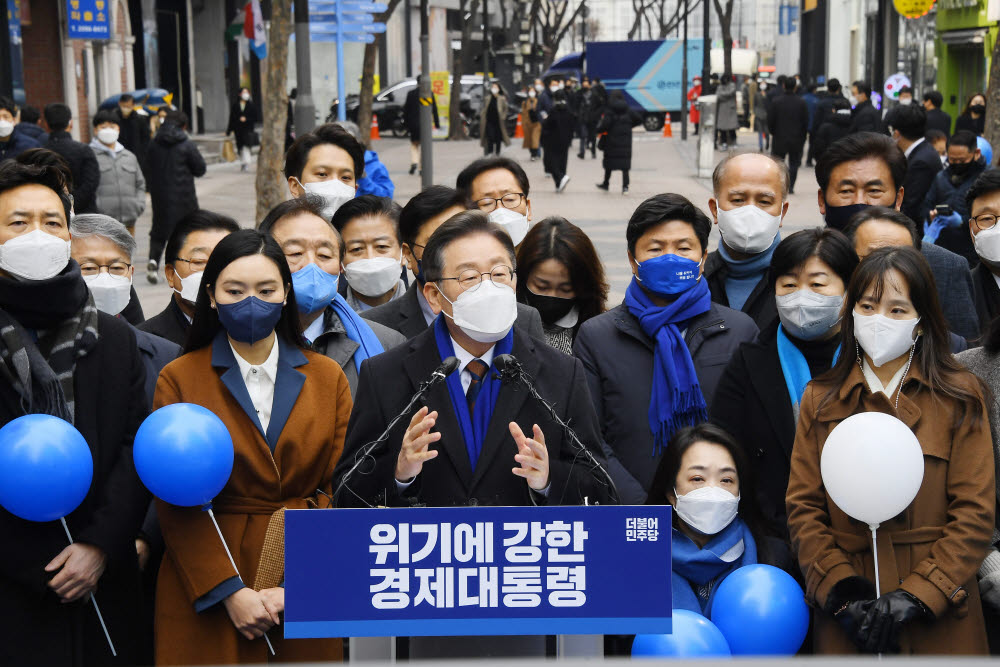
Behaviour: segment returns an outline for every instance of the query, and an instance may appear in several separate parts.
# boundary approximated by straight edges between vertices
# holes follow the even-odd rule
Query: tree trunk
[[[268,54],[262,62],[266,71],[264,91],[261,102],[262,132],[257,165],[256,184],[257,201],[256,220],[261,220],[275,206],[287,198],[287,187],[282,175],[285,132],[288,105],[287,86],[288,45],[292,26],[291,0],[272,0],[270,30],[268,36]]]
[[[450,90],[449,113],[449,140],[463,140],[467,138],[462,121],[460,109],[461,94],[462,90],[461,82],[464,71],[464,63],[463,58],[464,54],[469,52],[471,38],[472,22],[467,20],[463,22],[461,41],[461,49],[459,57],[454,58]],[[472,0],[467,12],[474,16],[478,13],[479,0]],[[462,0],[459,12],[464,17],[466,13],[466,1]],[[472,118],[469,122],[478,122],[478,118]],[[429,76],[429,72],[424,74]]]
[[[374,80],[376,57],[379,47],[385,39],[385,33],[375,35],[375,41],[365,45],[357,121],[364,144],[367,148],[370,143],[374,89]],[[387,23],[400,0],[389,0],[386,11],[380,14],[375,15],[375,22]],[[392,128],[380,128],[380,131],[388,131]],[[388,82],[384,82],[380,83],[384,87]]]
[[[724,62],[724,73],[732,75],[732,43],[731,24],[733,5],[733,0],[727,0],[724,12],[719,0],[713,0],[719,19],[722,35]]]
[[[986,98],[986,115],[984,133],[986,139],[993,146],[1000,146],[1000,40],[996,41],[992,56]],[[1000,150],[996,153],[1000,157]],[[1000,162],[998,159],[995,163]]]

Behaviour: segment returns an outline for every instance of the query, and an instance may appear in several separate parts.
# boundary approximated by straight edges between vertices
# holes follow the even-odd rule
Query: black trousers
[[[629,170],[621,170],[622,174],[623,188],[629,187]],[[611,175],[614,170],[605,168],[604,174],[604,185],[609,185]]]
[[[543,160],[548,173],[550,173],[556,186],[567,173],[567,164],[568,160],[569,146],[565,147],[557,150],[549,149],[545,150]]]
[[[154,260],[159,264],[161,260],[165,247],[166,241],[155,239],[151,237],[150,240],[150,244],[149,259]]]
[[[774,148],[774,142],[772,136],[772,155],[777,158],[783,161],[787,158],[790,176],[790,187],[793,191],[796,182],[797,172],[801,164],[803,150],[801,146],[794,148],[778,150]]]

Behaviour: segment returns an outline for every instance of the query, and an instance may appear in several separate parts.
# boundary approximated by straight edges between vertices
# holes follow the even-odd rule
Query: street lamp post
[[[296,44],[296,63],[297,91],[294,110],[294,125],[297,136],[301,136],[313,129],[315,125],[315,106],[311,89],[311,67],[309,21],[309,8],[307,0],[299,0],[294,3],[295,32]],[[341,95],[341,106],[347,102]]]
[[[684,0],[683,35],[683,39],[681,101],[681,137],[682,141],[687,141],[687,125],[688,111],[687,96],[688,74],[688,0]]]
[[[421,16],[420,21],[421,62],[420,91],[420,128],[421,178],[422,188],[426,188],[433,184],[433,158],[432,149],[433,135],[431,102],[432,98],[430,77],[429,30],[429,13],[428,0],[421,0],[420,7]]]
[[[710,62],[711,50],[710,27],[710,7],[712,0],[703,0],[703,56],[702,79],[702,86],[706,85],[710,78],[711,60]]]

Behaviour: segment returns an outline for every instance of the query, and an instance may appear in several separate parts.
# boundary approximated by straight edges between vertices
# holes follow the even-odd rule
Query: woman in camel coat
[[[537,92],[533,89],[529,89],[526,99],[522,103],[520,112],[522,129],[524,137],[522,147],[530,150],[531,161],[538,160],[541,134],[541,119],[539,115]]]

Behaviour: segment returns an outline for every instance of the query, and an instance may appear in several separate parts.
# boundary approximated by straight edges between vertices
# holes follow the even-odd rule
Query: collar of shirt
[[[241,376],[246,382],[250,380],[252,376],[262,372],[269,381],[273,384],[276,380],[277,366],[279,355],[279,346],[276,338],[268,357],[263,363],[258,366],[252,365],[243,358],[229,342],[231,348],[240,370]]]
[[[324,321],[326,315],[324,310],[303,332],[303,335],[310,344],[314,343],[325,331]]]
[[[495,351],[495,345],[491,346],[489,350],[479,357],[473,355],[462,347],[452,336],[451,340],[456,357],[459,361],[460,378],[463,386],[463,393],[467,392],[472,380],[471,373],[466,370],[468,364],[475,359],[481,359],[488,367],[492,367],[492,362]]]
[[[887,386],[883,386],[881,382],[865,358],[862,362],[862,369],[864,377],[869,388],[873,394],[880,391],[891,399],[900,383],[907,368],[905,364],[898,370],[890,380]]]
[[[426,322],[429,326],[433,322],[436,316],[431,308],[424,295],[419,282],[416,282],[416,293],[419,306]]]
[[[997,285],[999,289],[1000,287],[1000,277],[996,274],[991,272],[991,274]]]
[[[924,141],[923,137],[919,138],[910,145],[906,151],[904,151],[904,156],[908,159],[910,155],[916,147]]]

